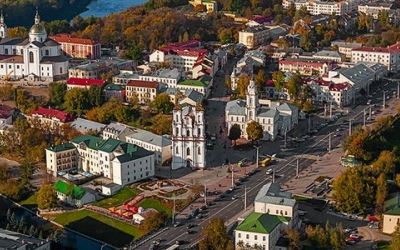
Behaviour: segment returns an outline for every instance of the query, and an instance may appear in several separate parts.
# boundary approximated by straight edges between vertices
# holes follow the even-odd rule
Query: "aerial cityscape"
[[[67,0],[0,0],[0,249],[55,250],[130,250],[254,250],[365,249],[400,250],[400,6],[398,1],[387,0]]]

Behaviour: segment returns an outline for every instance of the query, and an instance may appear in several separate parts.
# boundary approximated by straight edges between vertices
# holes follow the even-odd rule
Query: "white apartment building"
[[[78,159],[76,147],[71,143],[64,143],[66,144],[55,145],[50,147],[46,149],[46,160],[47,172],[52,175],[56,177],[58,173],[68,171],[75,169],[78,169]]]
[[[59,174],[59,170],[65,170],[63,159],[63,155],[67,154],[71,159],[71,166],[73,162],[72,158],[75,157],[77,161],[74,167],[80,170],[96,175],[101,175],[112,180],[115,183],[122,186],[148,178],[154,177],[155,168],[154,153],[135,145],[111,138],[104,140],[98,137],[87,135],[75,137],[67,146],[59,146],[54,149],[51,147],[46,150],[46,159],[48,172],[52,173],[55,177]],[[75,149],[73,151],[71,144]]]
[[[351,104],[353,100],[354,96],[352,85],[346,82],[340,83],[334,83],[330,81],[325,81],[321,79],[307,79],[306,84],[310,86],[313,92],[313,102],[320,104],[331,103],[336,106],[343,107]]]
[[[172,139],[172,147],[173,151],[172,156],[172,169],[178,169],[184,167],[203,169],[206,167],[206,146],[205,148],[206,141],[205,128],[204,111],[202,107],[198,106],[183,105],[180,107],[176,107],[173,112],[173,117],[172,128],[173,132]]]
[[[333,41],[331,42],[331,46],[337,46],[338,48],[339,53],[344,55],[347,58],[351,58],[353,49],[357,49],[362,47],[362,43],[350,42],[341,41],[337,40],[338,41]]]
[[[335,62],[324,60],[312,58],[286,58],[279,61],[279,70],[283,72],[297,73],[308,76],[315,75],[322,75],[333,69],[335,66]]]
[[[353,49],[352,53],[351,62],[354,63],[364,62],[371,63],[380,63],[386,66],[389,71],[396,72],[400,70],[400,41],[394,44],[386,47],[364,47]]]
[[[378,1],[380,2],[369,2],[361,3],[358,7],[358,12],[363,13],[369,16],[373,16],[373,19],[377,20],[379,15],[379,12],[384,11],[385,11],[390,15],[388,16],[392,18],[395,13],[394,7],[394,3],[392,2],[384,2]]]
[[[311,15],[337,15],[341,16],[352,12],[357,10],[357,6],[360,2],[360,0],[351,0],[337,1],[339,2],[333,1],[323,1],[301,0],[283,0],[282,4],[283,8],[287,9],[292,4],[294,4],[296,9],[297,10],[304,6]]]
[[[145,149],[149,151],[154,152],[155,156],[155,161],[156,165],[161,166],[163,162],[164,162],[172,158],[172,143],[170,138],[166,135],[161,136],[144,130],[128,126],[124,124],[113,122],[115,123],[111,123],[104,128],[102,132],[102,138],[105,139],[112,138],[127,142],[128,143],[134,144]]]

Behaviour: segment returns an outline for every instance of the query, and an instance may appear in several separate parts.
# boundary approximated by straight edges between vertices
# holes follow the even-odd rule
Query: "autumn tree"
[[[251,121],[251,122],[247,124],[246,131],[248,138],[249,139],[254,142],[255,141],[259,140],[259,139],[263,138],[263,129],[261,125],[257,122],[255,121]]]
[[[72,89],[68,91],[65,95],[64,100],[64,107],[66,111],[71,113],[74,114],[81,115],[85,113],[90,107],[90,102],[88,92],[86,89],[76,88],[72,88]]]
[[[233,124],[229,131],[229,133],[228,138],[234,142],[234,145],[236,145],[236,140],[238,140],[240,138],[241,134],[241,130],[240,125],[236,124]]]
[[[371,155],[370,154],[365,148],[366,143],[370,134],[370,132],[368,128],[364,129],[360,127],[356,127],[353,131],[351,135],[345,139],[345,141],[343,145],[343,149],[345,150],[346,154],[353,155],[357,158],[366,160],[370,159]]]
[[[172,112],[174,105],[171,101],[169,95],[165,93],[161,93],[160,95],[159,93],[151,103],[150,106],[155,110],[160,113],[166,114],[170,114]]]
[[[276,91],[280,92],[285,86],[285,74],[281,71],[276,71],[272,73],[272,80],[274,84]]]
[[[232,88],[232,83],[231,79],[229,75],[225,75],[225,79],[224,83],[226,88],[229,90]]]
[[[231,241],[226,233],[226,228],[224,222],[221,218],[212,218],[207,225],[203,227],[201,234],[202,235],[202,239],[199,244],[199,250],[218,250],[222,249],[227,250],[234,250],[234,245],[232,241]]]
[[[247,97],[246,96],[247,88],[250,83],[250,77],[246,75],[241,75],[238,80],[237,83],[237,85],[238,97],[243,98]]]
[[[37,200],[38,208],[41,209],[49,209],[54,208],[57,204],[57,196],[53,187],[51,184],[43,184],[45,185],[41,185],[37,195]]]
[[[297,99],[297,97],[301,89],[303,82],[303,81],[300,75],[299,74],[295,74],[288,80],[287,85],[287,89],[289,94],[292,99]]]
[[[313,244],[319,247],[323,247],[323,248],[328,246],[328,241],[329,239],[327,234],[325,230],[322,226],[318,225],[316,226],[307,226],[305,230],[307,237]]]
[[[285,233],[287,237],[289,240],[289,250],[297,250],[301,248],[300,243],[300,234],[298,230],[291,228],[286,228]]]
[[[152,123],[151,127],[150,125],[150,130],[154,133],[160,135],[171,135],[172,133],[172,115],[166,115],[159,113],[161,114],[158,114],[151,119]]]
[[[167,217],[164,213],[152,212],[151,212],[147,218],[144,221],[141,227],[143,228],[145,232],[149,232],[155,229],[157,229],[161,227],[164,223]]]
[[[377,189],[376,190],[376,210],[378,214],[380,214],[384,212],[384,204],[388,193],[388,189],[386,176],[385,173],[382,172],[377,179],[376,182]]]
[[[372,165],[373,169],[376,173],[380,173],[389,174],[393,173],[395,170],[396,157],[394,153],[391,151],[383,150],[385,151],[381,151],[378,158]]]
[[[264,70],[265,69],[260,69],[257,73],[255,77],[255,83],[259,92],[261,92],[263,91],[265,86],[265,82],[267,81],[267,76]]]
[[[12,84],[6,84],[0,87],[0,101],[8,101],[13,100],[15,90]]]
[[[392,234],[392,238],[390,242],[389,249],[392,250],[400,250],[400,226],[398,225],[397,224],[395,232]]]
[[[57,108],[61,108],[64,102],[64,97],[67,91],[67,87],[65,83],[59,83],[53,82],[49,84],[49,104]]]

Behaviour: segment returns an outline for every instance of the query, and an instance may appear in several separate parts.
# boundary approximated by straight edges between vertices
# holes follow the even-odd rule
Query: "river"
[[[88,10],[80,14],[80,16],[85,17],[92,16],[99,17],[103,17],[109,15],[109,14],[119,12],[124,10],[130,7],[140,5],[146,2],[146,0],[93,0],[87,7]]]

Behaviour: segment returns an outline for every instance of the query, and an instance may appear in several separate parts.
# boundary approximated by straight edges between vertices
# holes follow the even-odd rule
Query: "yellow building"
[[[383,233],[391,234],[395,231],[397,226],[400,225],[400,194],[396,194],[398,195],[390,199],[385,202],[385,211],[383,214],[383,227],[382,229]]]
[[[215,12],[217,11],[217,2],[212,0],[193,0],[188,2],[194,7],[201,5],[203,5],[205,6],[208,13]]]

